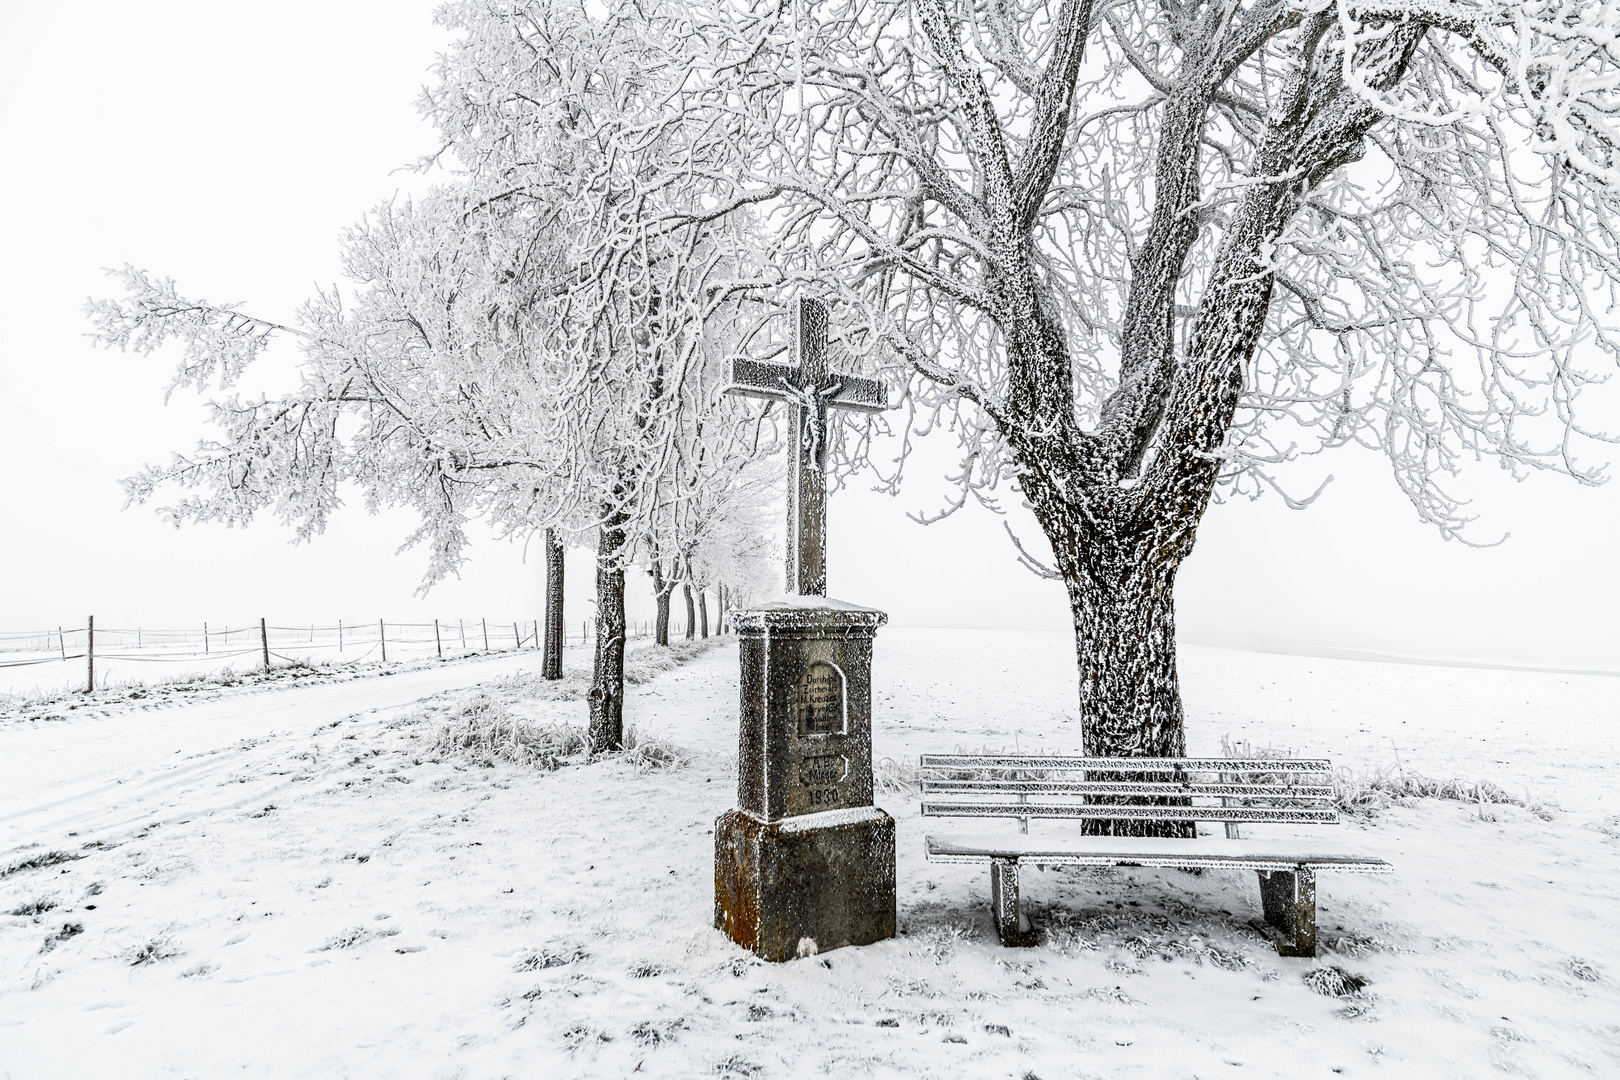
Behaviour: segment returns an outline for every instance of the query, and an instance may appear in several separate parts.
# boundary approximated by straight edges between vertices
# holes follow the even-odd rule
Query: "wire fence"
[[[273,625],[262,619],[240,625],[200,624],[193,628],[103,627],[91,617],[82,625],[0,633],[0,671],[79,661],[84,664],[84,687],[95,688],[97,665],[105,672],[111,663],[215,667],[229,662],[232,666],[269,669],[279,663],[353,664],[368,660],[393,661],[456,658],[483,653],[542,649],[544,632],[542,620],[501,622],[485,618],[407,622],[339,620],[331,624]],[[588,645],[595,636],[591,621],[580,624],[578,638],[565,628],[563,645]],[[651,622],[627,626],[627,636],[633,639],[651,636]]]

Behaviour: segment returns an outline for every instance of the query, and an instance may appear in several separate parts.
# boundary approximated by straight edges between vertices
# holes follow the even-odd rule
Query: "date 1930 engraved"
[[[817,660],[807,666],[797,688],[794,705],[798,718],[798,732],[802,735],[814,735],[843,733],[845,724],[845,680],[842,672],[832,664]]]
[[[807,754],[799,760],[797,780],[807,807],[814,810],[835,808],[845,805],[846,797],[843,786],[849,772],[849,761],[843,754],[833,753]]]

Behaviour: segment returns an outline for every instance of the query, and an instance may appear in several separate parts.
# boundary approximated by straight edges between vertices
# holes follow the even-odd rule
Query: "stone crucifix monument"
[[[887,407],[881,383],[827,371],[827,311],[819,301],[800,298],[794,309],[796,367],[743,359],[733,361],[731,392],[788,403],[793,444],[788,491],[787,593],[784,599],[733,615],[741,649],[738,806],[718,817],[715,832],[715,923],[737,943],[772,962],[849,945],[867,944],[893,937],[896,925],[894,820],[874,805],[871,748],[871,661],[874,632],[888,620],[884,613],[826,598],[825,459],[829,408],[877,412]]]

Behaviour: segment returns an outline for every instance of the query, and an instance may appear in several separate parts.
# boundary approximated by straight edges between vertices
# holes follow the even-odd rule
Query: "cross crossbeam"
[[[825,596],[826,500],[825,465],[829,408],[874,413],[887,409],[884,387],[877,380],[827,371],[828,316],[826,307],[816,299],[798,298],[794,308],[794,366],[740,358],[732,361],[730,393],[788,404],[793,441],[788,490],[787,590],[796,595]]]

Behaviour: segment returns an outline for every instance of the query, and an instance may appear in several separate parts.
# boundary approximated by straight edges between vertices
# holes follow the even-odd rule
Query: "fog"
[[[426,556],[396,549],[415,524],[407,513],[368,514],[356,501],[313,543],[292,547],[290,529],[268,518],[247,530],[165,525],[150,507],[126,508],[117,480],[205,435],[200,401],[187,391],[164,403],[171,361],[94,350],[80,306],[115,291],[101,269],[129,263],[178,280],[181,290],[286,320],[314,289],[340,282],[337,234],[380,200],[421,188],[424,179],[406,168],[435,145],[413,102],[444,39],[426,2],[284,3],[269,9],[175,2],[134,5],[95,1],[60,7],[12,3],[0,8],[0,432],[6,465],[0,472],[0,631],[75,624],[93,612],[101,624],[158,626],[448,617],[535,619],[543,607],[539,547],[482,537],[462,575],[418,597]],[[1266,650],[1385,654],[1620,671],[1611,616],[1620,597],[1610,551],[1620,515],[1620,491],[1545,475],[1517,485],[1487,461],[1474,466],[1458,486],[1476,498],[1478,541],[1509,540],[1483,550],[1444,540],[1418,521],[1375,454],[1345,450],[1292,467],[1293,489],[1307,494],[1330,472],[1336,478],[1310,510],[1296,513],[1275,498],[1212,507],[1178,583],[1178,626],[1184,641]],[[859,477],[831,500],[829,574],[832,595],[886,609],[895,625],[1058,628],[1069,624],[1063,587],[1020,568],[999,517],[976,506],[926,529],[906,517],[942,506],[953,447],[934,440],[913,463],[901,498],[877,494]],[[590,617],[590,557],[571,553],[569,621]],[[1031,550],[1041,547],[1033,519],[1013,505],[1006,520]],[[631,583],[630,618],[650,617],[645,578]],[[1590,425],[1618,429],[1597,401]]]

